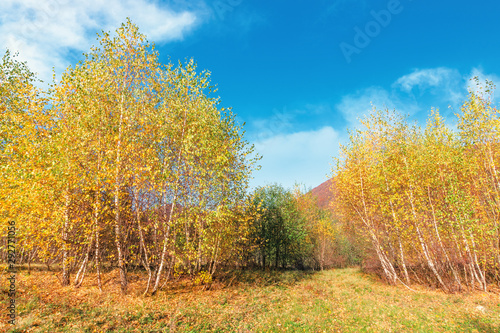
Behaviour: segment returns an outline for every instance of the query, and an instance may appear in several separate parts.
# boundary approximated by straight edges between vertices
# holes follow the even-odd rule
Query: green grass
[[[447,294],[413,286],[418,291],[411,291],[401,286],[387,286],[375,277],[351,268],[318,272],[260,272],[256,271],[240,272],[233,280],[229,275],[213,284],[209,290],[203,290],[203,286],[194,286],[188,281],[173,283],[154,297],[141,297],[144,276],[131,275],[130,292],[124,297],[120,295],[115,272],[108,273],[103,280],[108,281],[102,294],[96,289],[92,275],[81,289],[59,287],[57,278],[50,272],[18,273],[17,319],[16,327],[5,326],[0,329],[12,332],[256,332],[489,332],[500,332],[500,300],[497,294],[479,292],[472,294]],[[2,291],[1,304],[7,304],[6,294]]]

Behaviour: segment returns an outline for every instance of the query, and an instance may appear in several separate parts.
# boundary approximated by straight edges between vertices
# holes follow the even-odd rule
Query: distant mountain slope
[[[321,208],[328,208],[330,200],[334,197],[331,191],[332,179],[329,179],[318,186],[312,189],[311,192],[312,194],[317,196],[318,200],[318,206]]]

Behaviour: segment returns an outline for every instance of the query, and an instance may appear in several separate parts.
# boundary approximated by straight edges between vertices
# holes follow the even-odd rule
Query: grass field
[[[90,275],[79,290],[72,287],[60,288],[58,278],[51,272],[18,272],[17,277],[17,325],[13,327],[2,322],[1,331],[18,332],[287,332],[500,332],[500,296],[494,293],[450,294],[421,288],[411,291],[401,286],[386,286],[374,276],[364,274],[359,269],[352,268],[317,272],[288,271],[284,272],[265,272],[249,271],[224,276],[205,291],[203,286],[194,286],[188,281],[178,281],[169,285],[155,297],[141,297],[144,281],[142,276],[131,274],[130,291],[127,296],[120,296],[115,270],[104,276],[104,293],[99,293]],[[8,298],[4,272],[2,279],[2,314],[6,313]]]

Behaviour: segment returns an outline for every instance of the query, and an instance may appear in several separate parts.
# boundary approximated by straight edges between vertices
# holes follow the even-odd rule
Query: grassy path
[[[105,277],[105,292],[101,294],[93,285],[92,279],[88,279],[85,286],[79,289],[71,287],[60,288],[56,276],[46,272],[18,273],[17,290],[17,326],[13,328],[1,322],[0,331],[19,332],[220,332],[438,332],[500,332],[500,295],[479,292],[471,295],[452,295],[420,288],[415,292],[399,287],[391,287],[380,282],[374,277],[362,273],[357,269],[342,269],[314,273],[294,272],[245,272],[233,280],[230,288],[215,283],[210,290],[180,282],[170,286],[155,297],[142,298],[143,277],[131,275],[131,292],[125,297],[120,295],[115,272],[108,273]],[[0,300],[3,314],[7,305],[6,283],[3,283]],[[4,272],[2,282],[7,277]]]

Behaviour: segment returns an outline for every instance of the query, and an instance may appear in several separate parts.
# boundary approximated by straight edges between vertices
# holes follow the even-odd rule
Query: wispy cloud
[[[495,75],[485,75],[481,70],[473,69],[470,75],[465,75],[456,69],[443,67],[425,69],[417,69],[398,78],[389,87],[380,87],[374,86],[359,90],[355,93],[343,96],[335,109],[342,114],[351,129],[361,126],[358,120],[366,116],[373,106],[380,109],[395,109],[400,113],[424,119],[432,108],[440,110],[445,117],[452,116],[454,108],[456,111],[467,97],[467,88],[470,84],[468,77],[479,76],[482,83],[487,78],[496,82],[500,82]],[[452,106],[452,111],[447,107]]]
[[[464,89],[464,83],[466,79],[466,75],[461,74],[457,69],[442,67],[427,69],[417,69],[412,72],[397,79],[393,85],[393,89],[399,89],[403,92],[408,94],[423,107],[427,107],[440,108],[443,113],[451,115],[454,112],[448,111],[448,105],[454,108],[458,108],[462,102],[467,96],[467,89]],[[432,100],[433,105],[425,105],[422,101],[428,101]],[[432,96],[432,98],[426,98],[426,94]]]
[[[451,81],[458,79],[456,78],[461,79],[461,76],[458,70],[449,68],[439,67],[440,68],[424,69],[416,69],[411,73],[403,76],[398,79],[395,83],[395,85],[401,87],[402,90],[409,92],[416,87],[423,89],[434,88],[439,86],[446,85]]]
[[[93,0],[81,1],[59,0],[2,0],[0,4],[0,46],[19,53],[21,59],[27,61],[32,70],[39,73],[40,77],[45,80],[50,79],[53,66],[58,74],[70,63],[71,54],[87,51],[95,40],[96,32],[114,30],[128,17],[140,27],[141,31],[147,35],[150,40],[160,43],[183,39],[186,33],[199,23],[204,12],[202,5],[195,9],[185,10],[177,8],[174,10],[153,0]]]

